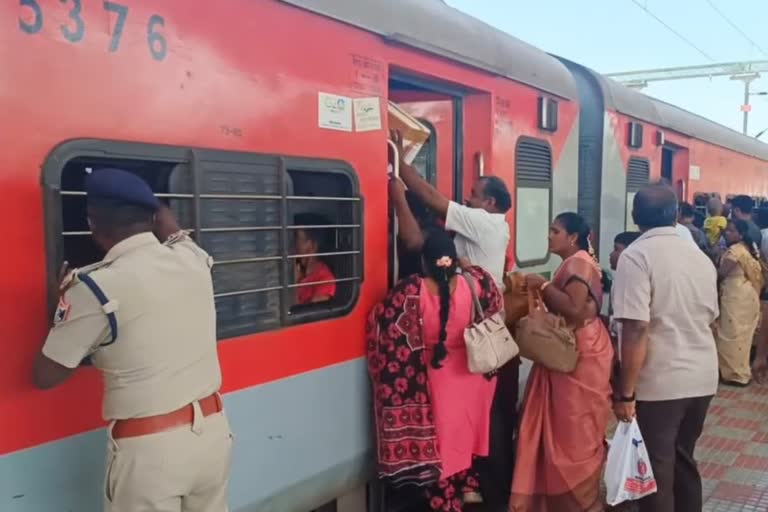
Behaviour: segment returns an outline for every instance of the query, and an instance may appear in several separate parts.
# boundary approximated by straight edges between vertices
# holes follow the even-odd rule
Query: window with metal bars
[[[351,311],[357,301],[363,270],[362,200],[354,170],[344,162],[327,160],[101,141],[74,141],[62,145],[51,154],[44,168],[45,198],[51,301],[56,298],[56,270],[63,260],[77,268],[98,261],[104,256],[92,241],[87,226],[84,181],[87,172],[104,167],[118,167],[135,173],[144,179],[177,216],[180,223],[214,259],[213,276],[219,340],[343,315]],[[324,281],[305,284],[297,282],[295,268],[307,256],[296,252],[295,237],[299,230],[321,230],[328,243],[316,257],[326,263],[332,274]],[[323,302],[301,305],[296,301],[299,288],[335,283],[335,295]],[[293,220],[309,217],[323,220],[310,225],[296,224]]]
[[[544,263],[548,260],[548,233],[552,215],[552,149],[546,141],[522,136],[516,145],[516,230],[516,239],[515,246],[517,266],[531,266]]]
[[[633,220],[632,215],[632,210],[634,198],[636,194],[639,190],[650,182],[650,161],[644,158],[632,157],[628,161],[627,178],[626,207],[625,218],[626,231],[637,231],[638,229]]]

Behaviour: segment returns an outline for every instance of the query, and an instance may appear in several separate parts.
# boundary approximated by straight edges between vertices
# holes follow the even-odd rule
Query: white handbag
[[[472,277],[466,273],[462,273],[471,291],[473,304],[471,324],[465,329],[464,338],[466,346],[469,371],[474,374],[487,374],[497,371],[519,353],[519,348],[505,324],[503,310],[487,318],[484,318],[483,310],[477,295]]]

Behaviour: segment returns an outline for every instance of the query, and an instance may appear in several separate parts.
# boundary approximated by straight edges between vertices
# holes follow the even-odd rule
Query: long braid
[[[450,279],[447,272],[443,271],[441,276],[437,280],[440,303],[440,324],[439,339],[438,343],[435,347],[433,357],[431,362],[433,367],[438,369],[442,367],[442,360],[447,357],[447,349],[445,343],[447,339],[447,324],[449,316],[451,299],[450,290]]]
[[[437,284],[439,295],[439,316],[440,326],[438,342],[434,347],[431,363],[433,368],[438,369],[442,367],[442,362],[447,356],[448,352],[446,344],[447,338],[447,324],[450,316],[451,296],[450,286],[457,273],[458,259],[454,242],[444,230],[432,232],[424,243],[423,252],[423,259],[425,274]]]

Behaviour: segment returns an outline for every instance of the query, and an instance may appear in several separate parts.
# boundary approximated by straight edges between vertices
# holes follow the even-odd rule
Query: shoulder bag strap
[[[473,323],[478,323],[482,321],[484,317],[484,313],[475,289],[475,282],[472,276],[467,272],[462,272],[460,275],[464,278],[468,285],[472,296],[473,308],[474,312],[473,319]]]

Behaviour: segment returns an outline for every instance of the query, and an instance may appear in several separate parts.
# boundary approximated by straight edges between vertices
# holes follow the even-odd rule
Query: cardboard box
[[[431,134],[430,130],[423,124],[396,104],[390,101],[388,104],[388,117],[389,129],[399,131],[403,137],[403,159],[406,163],[411,164]]]

